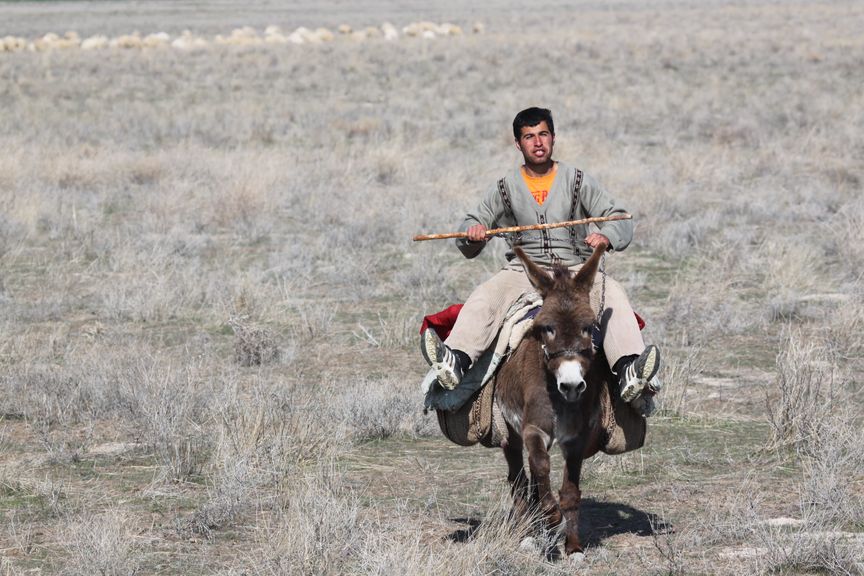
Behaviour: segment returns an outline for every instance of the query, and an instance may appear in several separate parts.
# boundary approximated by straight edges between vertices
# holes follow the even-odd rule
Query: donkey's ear
[[[545,298],[554,283],[549,274],[530,259],[519,246],[514,246],[513,250],[522,262],[526,274],[530,282],[540,295]]]
[[[596,248],[588,260],[579,270],[573,279],[573,285],[575,290],[580,292],[589,293],[593,285],[595,276],[597,272],[601,258],[606,249],[606,245],[602,244]]]

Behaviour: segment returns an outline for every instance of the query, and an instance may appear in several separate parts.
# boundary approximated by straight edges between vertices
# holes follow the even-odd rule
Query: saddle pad
[[[479,443],[487,447],[498,447],[507,441],[507,426],[498,406],[494,401],[494,387],[487,384],[510,351],[514,350],[531,326],[540,308],[536,294],[527,294],[515,304],[508,313],[505,325],[492,345],[473,365],[455,390],[445,390],[438,386],[432,386],[426,396],[425,409],[435,409],[441,431],[450,440],[458,445],[469,446]],[[605,385],[601,394],[604,415],[603,422],[605,438],[601,451],[613,455],[641,448],[644,444],[647,428],[645,420],[615,394],[611,394]],[[463,305],[457,303],[438,313],[424,317],[423,329],[431,325],[443,340],[449,334]],[[644,328],[645,322],[636,314],[640,330]],[[596,333],[593,338],[600,339]]]

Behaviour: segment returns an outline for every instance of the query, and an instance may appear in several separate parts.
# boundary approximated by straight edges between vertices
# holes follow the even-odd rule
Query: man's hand
[[[610,243],[607,237],[599,233],[591,233],[585,238],[584,242],[589,246],[593,248],[597,248],[602,245],[604,245],[608,247]]]
[[[487,229],[484,225],[480,224],[476,224],[468,228],[467,233],[467,237],[470,241],[477,242],[483,242],[487,241],[486,233]]]

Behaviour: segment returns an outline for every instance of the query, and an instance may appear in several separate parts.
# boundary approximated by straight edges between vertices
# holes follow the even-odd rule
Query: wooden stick
[[[517,226],[486,230],[486,238],[500,234],[513,233],[532,230],[540,230],[575,226],[584,224],[613,221],[632,219],[632,215],[627,213],[604,217],[595,217],[578,220],[561,222],[521,226]],[[458,232],[456,233],[449,233],[422,235],[418,235],[413,238],[414,241],[420,241],[459,238],[467,238],[467,232]]]

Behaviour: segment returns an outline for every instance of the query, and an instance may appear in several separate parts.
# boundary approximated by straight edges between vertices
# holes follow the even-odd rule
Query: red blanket
[[[445,340],[449,335],[463,306],[463,304],[454,304],[437,313],[425,316],[423,319],[420,331],[421,333],[429,327],[433,328],[441,340]]]

